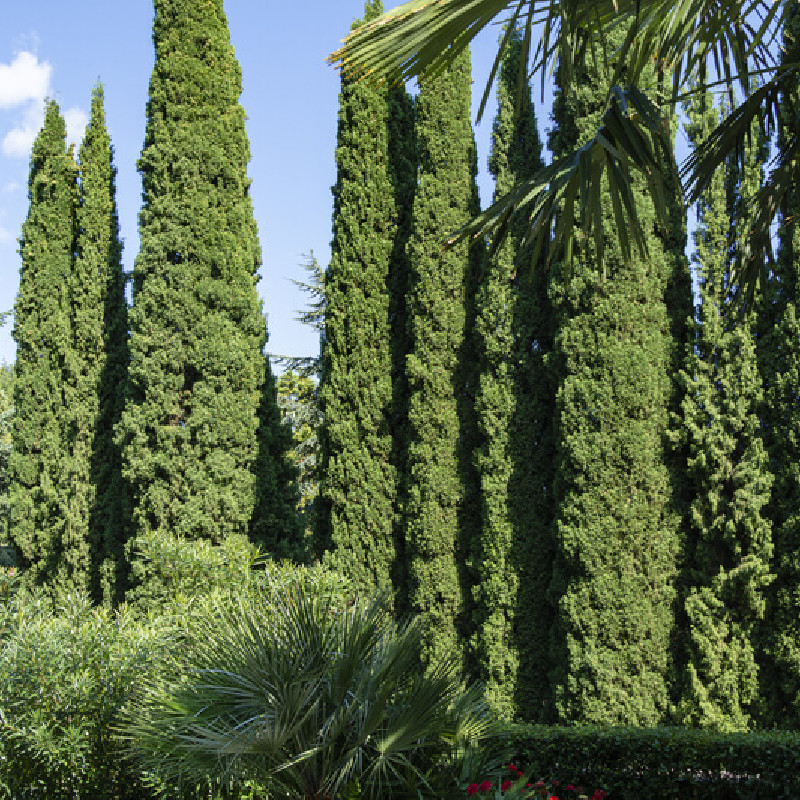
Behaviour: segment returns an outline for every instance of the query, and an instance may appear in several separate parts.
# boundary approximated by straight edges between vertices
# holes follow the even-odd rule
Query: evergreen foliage
[[[12,438],[13,448],[10,457],[9,534],[17,555],[17,561],[30,583],[69,587],[87,573],[90,556],[87,541],[70,539],[69,447],[65,439],[67,412],[65,391],[67,362],[71,351],[71,312],[66,281],[73,267],[78,196],[77,169],[72,153],[65,150],[66,128],[57,104],[51,100],[47,105],[43,128],[34,142],[28,183],[29,211],[22,228],[20,285],[15,305],[15,325],[12,333],[17,345],[14,390],[15,421]]]
[[[530,254],[519,252],[525,221],[519,216],[511,232],[485,267],[476,296],[476,340],[480,371],[475,405],[480,441],[475,465],[480,476],[481,527],[474,559],[474,645],[488,700],[503,717],[539,717],[546,680],[546,663],[542,656],[552,615],[543,577],[551,548],[547,546],[549,516],[541,489],[552,454],[545,433],[553,407],[545,398],[546,374],[544,363],[548,335],[549,307],[542,264],[530,265]],[[515,103],[520,66],[521,34],[514,32],[501,64],[498,88],[498,112],[494,122],[489,169],[495,180],[495,200],[543,167],[539,134],[530,91],[524,96],[518,112]]]
[[[12,428],[14,412],[13,407],[13,367],[2,363],[0,367],[0,545],[6,545],[6,527],[8,508],[9,461],[12,448]]]
[[[359,590],[368,592],[392,583],[397,553],[395,530],[399,479],[393,438],[395,423],[393,364],[403,319],[396,317],[392,293],[406,270],[404,253],[410,200],[408,182],[409,121],[410,104],[403,89],[389,91],[342,78],[336,155],[337,181],[333,190],[334,202],[332,254],[325,278],[325,323],[319,396],[323,420],[320,433],[321,467],[318,525],[320,543],[328,552],[328,563],[351,579]],[[365,6],[365,22],[379,16],[383,9],[379,0],[368,0]]]
[[[292,430],[292,448],[288,454],[298,471],[298,483],[300,496],[298,509],[304,528],[306,539],[311,547],[315,530],[316,504],[319,490],[318,471],[318,429],[321,422],[317,394],[317,383],[306,375],[288,370],[277,379],[278,401],[284,421]]]
[[[758,672],[755,659],[754,634],[765,607],[764,594],[772,548],[770,524],[764,515],[772,481],[757,414],[763,400],[762,380],[757,363],[752,314],[733,320],[722,312],[730,291],[729,250],[737,222],[730,192],[747,199],[759,188],[764,153],[755,130],[749,170],[734,187],[730,176],[719,170],[698,206],[698,225],[694,237],[700,280],[701,307],[683,378],[686,388],[682,411],[682,428],[688,460],[687,473],[693,492],[686,521],[684,614],[687,660],[678,715],[683,724],[726,731],[747,730],[752,723],[759,699]],[[688,106],[690,139],[696,147],[719,125],[720,113],[711,96],[701,96]]]
[[[119,432],[126,478],[132,487],[134,531],[140,535],[163,530],[181,537],[219,542],[232,533],[249,534],[268,549],[292,548],[300,533],[294,509],[293,470],[285,456],[291,433],[281,425],[274,380],[264,353],[267,327],[255,286],[261,258],[246,171],[249,154],[244,111],[240,104],[241,72],[232,48],[221,0],[156,0],[153,33],[156,57],[150,84],[145,142],[139,165],[143,180],[144,205],[140,215],[141,250],[134,268],[128,394]]]
[[[67,368],[67,436],[71,446],[70,495],[70,518],[66,534],[73,548],[88,547],[89,558],[81,574],[74,574],[75,587],[90,592],[98,599],[117,600],[124,587],[124,546],[126,506],[119,448],[114,441],[114,429],[122,413],[127,362],[127,310],[115,194],[115,170],[110,139],[106,129],[103,88],[99,86],[93,91],[90,120],[79,152],[81,197],[77,213],[76,260],[67,280],[71,315],[72,340]]]
[[[416,133],[420,167],[409,246],[410,274],[407,313],[409,319],[407,493],[405,513],[409,607],[422,617],[425,634],[422,655],[426,664],[463,651],[469,590],[466,573],[466,557],[477,527],[470,463],[475,442],[470,411],[474,395],[474,378],[467,360],[474,358],[469,309],[483,254],[479,246],[469,249],[465,243],[445,250],[443,236],[465,224],[479,209],[476,154],[470,119],[471,72],[469,55],[466,51],[448,71],[422,84],[416,105]]]
[[[762,417],[775,482],[768,511],[773,527],[775,581],[770,588],[768,610],[764,625],[765,670],[763,693],[768,700],[768,721],[783,727],[800,727],[800,566],[800,229],[796,221],[800,210],[800,189],[795,185],[788,194],[781,212],[781,225],[778,231],[779,245],[776,267],[765,294],[769,303],[765,315],[770,325],[761,342],[762,367],[766,385],[766,401]],[[782,132],[779,147],[796,136],[800,114],[800,93],[796,87],[783,98],[788,118],[796,123]],[[800,35],[800,4],[791,2],[783,34],[788,44]]]
[[[550,655],[555,711],[558,721],[645,725],[661,722],[668,707],[676,575],[680,548],[679,522],[666,443],[670,413],[675,407],[676,386],[673,379],[684,345],[673,337],[689,311],[689,297],[681,297],[674,287],[687,284],[680,220],[674,230],[659,230],[650,198],[644,187],[635,191],[637,212],[647,235],[648,258],[623,259],[613,226],[612,203],[602,200],[606,253],[603,265],[598,264],[593,241],[583,241],[569,282],[564,282],[555,264],[554,299],[558,313],[553,355],[558,384],[554,422],[556,441],[554,497],[557,504],[554,523],[555,564],[548,590],[557,606]],[[568,92],[556,91],[551,148],[557,158],[590,137],[605,102],[607,80],[590,54]]]

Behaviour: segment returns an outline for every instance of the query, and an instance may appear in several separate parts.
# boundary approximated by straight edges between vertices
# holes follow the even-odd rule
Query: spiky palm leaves
[[[169,783],[221,783],[230,787],[252,780],[274,797],[333,799],[343,797],[357,785],[365,798],[438,796],[462,782],[461,768],[477,743],[493,735],[494,725],[482,701],[479,689],[463,687],[451,662],[443,662],[426,672],[419,664],[420,630],[415,624],[396,625],[383,598],[344,608],[323,591],[293,590],[258,599],[243,599],[201,619],[190,635],[185,657],[176,659],[171,674],[145,689],[126,730],[145,765]]]

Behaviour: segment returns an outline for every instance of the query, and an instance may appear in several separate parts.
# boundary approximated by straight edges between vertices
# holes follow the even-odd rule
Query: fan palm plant
[[[449,661],[424,671],[419,662],[420,631],[416,624],[395,625],[383,597],[343,608],[326,592],[290,589],[269,598],[243,599],[202,617],[189,637],[185,653],[159,681],[145,688],[124,730],[143,764],[168,784],[241,786],[253,782],[273,797],[329,799],[359,795],[372,798],[442,796],[466,783],[469,772],[489,766],[472,760],[489,758],[497,728],[482,699],[479,687],[464,687]]]
[[[621,248],[628,255],[632,246],[646,249],[632,196],[631,166],[648,174],[657,208],[664,214],[664,179],[681,179],[688,204],[694,203],[708,185],[717,167],[732,156],[742,161],[753,122],[759,122],[768,134],[778,129],[791,131],[772,165],[771,174],[753,202],[757,219],[737,249],[737,280],[749,296],[758,280],[756,251],[769,251],[769,228],[787,191],[795,184],[800,160],[799,111],[795,97],[800,67],[800,41],[785,41],[780,60],[777,45],[784,19],[793,3],[768,0],[412,0],[351,33],[330,59],[349,74],[393,81],[440,73],[477,34],[491,23],[508,22],[479,112],[480,117],[501,59],[514,29],[523,29],[523,56],[520,71],[520,88],[530,73],[539,73],[542,83],[557,69],[559,82],[566,87],[587,57],[605,66],[610,77],[607,107],[595,135],[575,152],[550,165],[509,193],[458,233],[459,237],[494,233],[500,242],[513,216],[523,208],[530,221],[526,245],[534,244],[534,264],[540,247],[562,255],[568,267],[575,244],[593,236],[599,258],[604,254],[600,221],[601,181],[608,181]],[[727,91],[732,111],[680,168],[675,164],[669,120],[686,96],[711,90]],[[626,31],[621,48],[608,47],[609,32],[620,25]],[[657,66],[655,83],[644,81],[654,62]]]

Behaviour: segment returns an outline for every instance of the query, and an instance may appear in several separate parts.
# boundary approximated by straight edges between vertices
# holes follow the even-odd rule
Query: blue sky
[[[270,353],[308,355],[317,351],[317,334],[294,320],[306,297],[290,281],[304,278],[303,255],[313,250],[321,263],[327,264],[331,234],[331,186],[335,180],[334,156],[339,86],[338,73],[324,61],[363,11],[363,0],[347,0],[276,3],[251,0],[225,0],[233,46],[243,70],[244,90],[241,101],[247,113],[252,155],[249,173],[264,262],[259,288],[268,317]],[[78,0],[68,4],[51,0],[26,0],[6,5],[0,41],[0,311],[12,310],[20,276],[16,241],[27,210],[27,180],[30,145],[40,125],[45,97],[55,97],[67,119],[70,139],[79,143],[87,117],[92,86],[100,79],[105,87],[107,121],[115,150],[119,206],[126,268],[131,270],[138,248],[137,217],[141,201],[141,182],[135,166],[143,143],[147,89],[153,62],[151,34],[152,6],[148,0]],[[493,29],[480,37],[473,47],[475,109],[490,69],[497,36]],[[484,121],[477,128],[482,203],[489,201],[493,186],[485,170],[493,109],[491,103]],[[14,346],[10,323],[0,330],[0,361],[13,362]],[[549,121],[540,109],[540,128]]]

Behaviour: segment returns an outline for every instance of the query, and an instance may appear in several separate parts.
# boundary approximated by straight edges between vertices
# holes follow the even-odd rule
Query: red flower
[[[541,789],[541,788],[545,788],[545,784],[542,780],[538,780],[534,786],[534,788]]]
[[[561,783],[557,780],[553,780],[552,783],[552,784],[554,787],[558,787],[560,784]]]
[[[513,785],[513,781],[511,780],[506,780],[501,783],[501,790],[502,792],[506,792]]]
[[[569,791],[575,791],[575,787],[571,784],[570,784],[566,786],[566,790]]]
[[[479,789],[482,792],[486,792],[490,791],[494,787],[491,781],[485,780],[480,784]]]
[[[522,772],[513,764],[508,764],[507,767],[510,771],[515,772]]]
[[[549,797],[548,796],[548,800],[559,800],[559,798],[557,796],[553,795]]]
[[[603,800],[606,796],[606,792],[601,789],[597,789],[592,796],[592,800]]]
[[[470,783],[467,789],[468,796],[472,796],[479,791],[479,785],[476,783]]]

